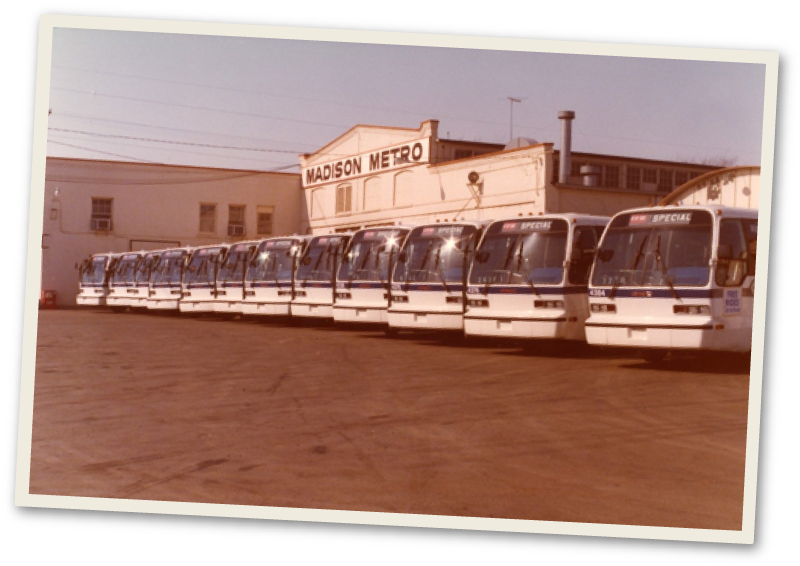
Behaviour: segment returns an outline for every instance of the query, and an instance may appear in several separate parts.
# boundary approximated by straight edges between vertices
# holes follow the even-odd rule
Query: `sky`
[[[238,169],[298,171],[298,154],[313,152],[357,124],[416,127],[426,119],[439,119],[439,137],[506,144],[513,134],[560,145],[559,110],[574,110],[573,151],[714,164],[760,165],[765,66],[753,64],[403,46],[74,29],[60,28],[54,33],[51,78],[48,156],[151,162]],[[512,125],[509,96],[522,100],[514,104]]]

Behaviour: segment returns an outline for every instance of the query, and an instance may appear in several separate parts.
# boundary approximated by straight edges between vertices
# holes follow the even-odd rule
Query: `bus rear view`
[[[584,322],[588,316],[587,281],[599,237],[608,221],[606,217],[568,214],[496,221],[487,228],[472,264],[469,281],[467,310],[464,323],[466,335],[523,338],[538,338],[585,341]]]
[[[623,212],[615,216],[605,234],[595,261],[590,288],[591,317],[587,322],[587,340],[592,344],[641,348],[646,358],[659,360],[670,350],[704,349],[748,352],[751,342],[757,225],[757,210],[710,206],[677,207],[667,206]]]

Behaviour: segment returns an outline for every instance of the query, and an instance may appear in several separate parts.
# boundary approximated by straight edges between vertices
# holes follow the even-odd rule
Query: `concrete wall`
[[[256,234],[257,206],[274,206],[273,235],[301,233],[305,207],[298,174],[292,174],[182,167],[71,159],[49,158],[47,162],[44,215],[42,288],[58,292],[58,305],[73,305],[77,288],[77,273],[73,266],[92,253],[136,249],[152,249],[175,245],[200,245],[259,238]],[[113,227],[110,231],[91,231],[92,198],[111,198]],[[245,234],[240,237],[228,237],[228,204],[246,205]],[[216,228],[215,233],[200,233],[200,203],[217,205]]]

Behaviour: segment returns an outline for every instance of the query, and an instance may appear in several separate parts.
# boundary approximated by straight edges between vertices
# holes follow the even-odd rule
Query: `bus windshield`
[[[181,279],[183,265],[186,252],[182,251],[170,251],[163,253],[153,270],[151,280],[154,283],[180,283]]]
[[[352,240],[340,267],[338,277],[342,281],[387,281],[391,267],[390,262],[394,263],[397,258],[400,245],[405,231],[393,230],[375,230],[360,231]]]
[[[135,270],[141,258],[137,255],[124,255],[118,262],[112,276],[112,281],[115,283],[132,283],[134,280],[134,276]]]
[[[490,226],[475,256],[469,282],[476,284],[559,284],[563,281],[568,229],[568,223],[562,219],[545,219],[498,222]]]
[[[102,284],[105,282],[106,270],[106,264],[108,260],[108,256],[99,256],[91,259],[91,260],[86,267],[81,273],[81,284]]]
[[[221,252],[221,248],[207,248],[198,250],[193,254],[192,259],[189,265],[186,269],[184,277],[184,283],[214,283],[215,277],[215,265],[218,257]]]
[[[233,281],[243,281],[245,266],[249,258],[251,248],[248,244],[240,244],[231,247],[227,258],[224,264],[220,267],[218,275],[218,280],[222,282]]]
[[[620,215],[613,220],[606,233],[595,263],[592,285],[635,286],[705,286],[709,280],[712,237],[712,215],[706,211],[682,211],[678,210],[662,213],[636,213]]]
[[[397,266],[392,279],[397,282],[461,282],[463,275],[463,266],[466,252],[471,236],[477,232],[476,226],[431,226],[415,228],[409,236],[405,244],[403,257],[398,259]]]
[[[283,281],[291,280],[294,263],[294,255],[297,249],[297,241],[288,239],[286,240],[268,240],[260,244],[254,262],[249,266],[246,277],[247,281]]]
[[[297,272],[297,279],[304,281],[310,280],[325,281],[331,281],[333,277],[334,262],[340,261],[346,239],[341,236],[325,236],[312,239],[300,262]]]
[[[146,254],[135,268],[134,279],[137,282],[145,282],[149,281],[152,268],[154,264],[157,260],[158,256],[154,254]]]

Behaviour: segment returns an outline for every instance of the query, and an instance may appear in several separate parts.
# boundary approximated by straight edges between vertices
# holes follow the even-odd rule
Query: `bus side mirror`
[[[733,260],[733,252],[731,244],[719,244],[717,252],[717,260]]]

